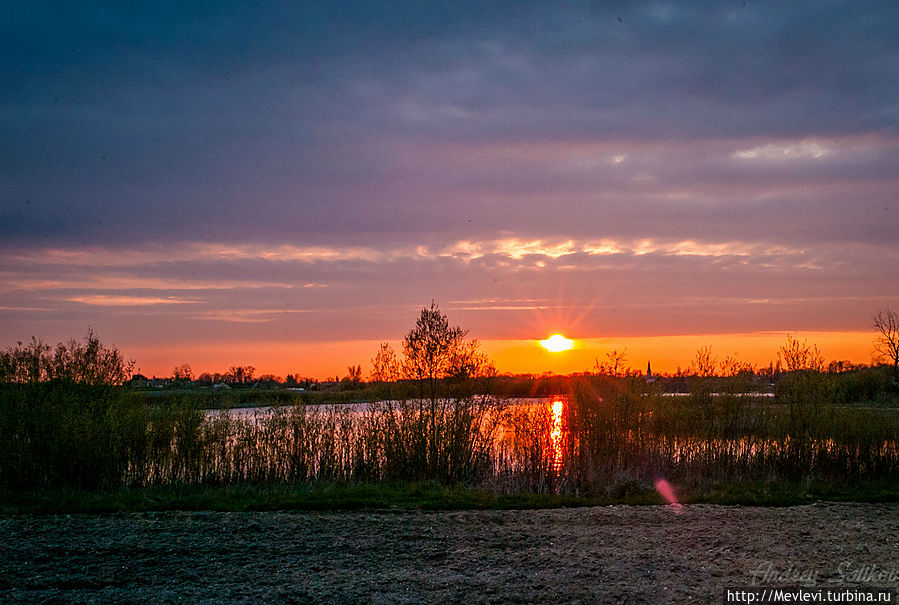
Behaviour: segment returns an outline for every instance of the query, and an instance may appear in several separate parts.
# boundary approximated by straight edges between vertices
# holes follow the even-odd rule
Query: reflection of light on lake
[[[552,468],[556,471],[560,470],[562,466],[563,451],[562,436],[562,416],[564,408],[564,402],[562,398],[554,398],[551,404],[552,416],[552,423],[550,437],[553,456]]]

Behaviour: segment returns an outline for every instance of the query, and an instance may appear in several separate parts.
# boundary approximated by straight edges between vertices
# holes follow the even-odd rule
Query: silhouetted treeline
[[[126,361],[117,348],[104,345],[90,329],[81,343],[73,339],[66,343],[60,343],[53,347],[33,338],[31,342],[25,345],[20,342],[14,347],[10,347],[0,353],[0,383],[26,383],[59,380],[81,384],[96,385],[105,384],[120,385],[130,378],[134,365],[134,361]]]
[[[741,374],[734,376],[655,375],[649,382],[640,374],[623,377],[613,377],[588,372],[570,375],[502,375],[483,378],[465,386],[470,391],[505,398],[544,398],[569,393],[575,384],[587,380],[637,380],[647,393],[687,394],[693,392],[714,392],[738,388],[744,393],[776,395],[798,375],[813,373],[828,385],[828,397],[836,404],[874,404],[895,405],[899,402],[899,390],[892,377],[892,367],[883,366],[855,366],[850,370],[817,372],[806,370],[790,372]],[[194,381],[189,383],[158,379],[154,381],[126,383],[140,387],[132,390],[150,400],[171,397],[191,396],[208,409],[249,405],[275,405],[367,402],[391,399],[408,399],[420,397],[420,385],[416,380],[371,381],[354,384],[329,381],[308,381],[304,389],[300,390],[285,383],[272,381],[240,385],[229,383],[227,388],[217,388],[212,382]],[[441,379],[435,382],[437,392],[450,394],[460,386],[451,379]]]

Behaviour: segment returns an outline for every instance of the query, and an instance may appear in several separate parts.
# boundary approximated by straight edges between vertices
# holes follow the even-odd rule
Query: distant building
[[[129,382],[131,387],[136,389],[141,388],[149,388],[150,384],[149,379],[141,374],[135,374]]]
[[[656,379],[653,375],[651,369],[651,362],[647,362],[647,366],[646,383],[654,383]]]
[[[171,385],[171,380],[167,378],[160,378],[154,377],[149,380],[149,387],[156,389],[162,389],[167,387]]]

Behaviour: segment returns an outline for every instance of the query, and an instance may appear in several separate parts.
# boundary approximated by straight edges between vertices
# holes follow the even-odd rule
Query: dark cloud
[[[275,2],[262,7],[235,3],[6,3],[0,23],[0,243],[5,326],[89,321],[99,309],[137,331],[152,316],[169,323],[172,336],[199,323],[207,338],[222,330],[223,314],[234,313],[234,330],[274,335],[292,325],[299,337],[319,337],[343,321],[345,336],[374,337],[398,329],[399,310],[439,300],[529,300],[536,297],[517,286],[522,279],[542,293],[560,286],[589,305],[634,306],[592,329],[641,331],[641,293],[662,291],[700,325],[703,305],[714,311],[715,329],[783,324],[804,298],[843,300],[808,316],[811,325],[840,324],[836,317],[894,295],[879,277],[895,271],[899,148],[899,9],[894,2],[680,3],[361,2]],[[561,256],[512,257],[490,242],[515,239],[553,245],[572,240],[576,249]],[[577,247],[601,240],[669,246],[648,254],[590,255]],[[687,241],[694,245],[743,247],[749,256],[679,256],[670,246]],[[206,257],[189,248],[204,244],[264,247],[274,255]],[[299,261],[277,247],[325,246],[336,258]],[[78,256],[85,248],[155,259],[123,264]],[[474,259],[461,260],[445,250],[475,245],[489,248]],[[69,261],[23,261],[51,247]],[[726,312],[726,300],[769,300],[770,313],[749,302]],[[458,306],[476,326],[494,312]],[[374,319],[363,325],[352,317],[364,299]],[[657,329],[673,318],[661,307],[653,309]],[[55,309],[37,318],[27,308]],[[538,294],[539,305],[561,302]],[[802,295],[785,294],[798,283]],[[845,303],[846,291],[861,297]]]
[[[4,237],[33,241],[132,240],[122,232],[138,216],[142,236],[191,240],[200,221],[226,237],[285,237],[296,230],[340,236],[367,226],[376,231],[419,230],[416,214],[442,216],[429,195],[433,185],[441,199],[466,196],[466,175],[447,167],[406,165],[394,155],[421,145],[509,145],[547,141],[640,141],[670,144],[718,139],[836,137],[867,133],[896,136],[899,10],[891,3],[829,3],[678,5],[505,4],[456,6],[447,3],[282,3],[265,10],[240,5],[163,3],[118,6],[83,3],[53,9],[39,4],[14,4],[7,10],[2,97]],[[696,157],[684,172],[698,185],[718,178],[716,165]],[[496,171],[500,186],[516,196],[526,175],[509,174],[501,165],[482,168]],[[564,175],[546,175],[544,189],[565,192],[570,186]],[[253,225],[244,221],[246,207],[253,207]]]

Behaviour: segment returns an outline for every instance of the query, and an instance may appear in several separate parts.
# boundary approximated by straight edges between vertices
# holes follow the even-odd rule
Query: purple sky
[[[481,340],[544,338],[543,329],[566,330],[576,337],[868,330],[875,309],[899,305],[899,4],[888,2],[815,2],[279,3],[77,3],[5,2],[0,25],[0,347],[35,336],[54,342],[83,334],[89,326],[125,350],[172,350],[171,365],[185,361],[177,350],[187,344],[239,350],[242,342],[304,343],[397,340],[432,299]]]

